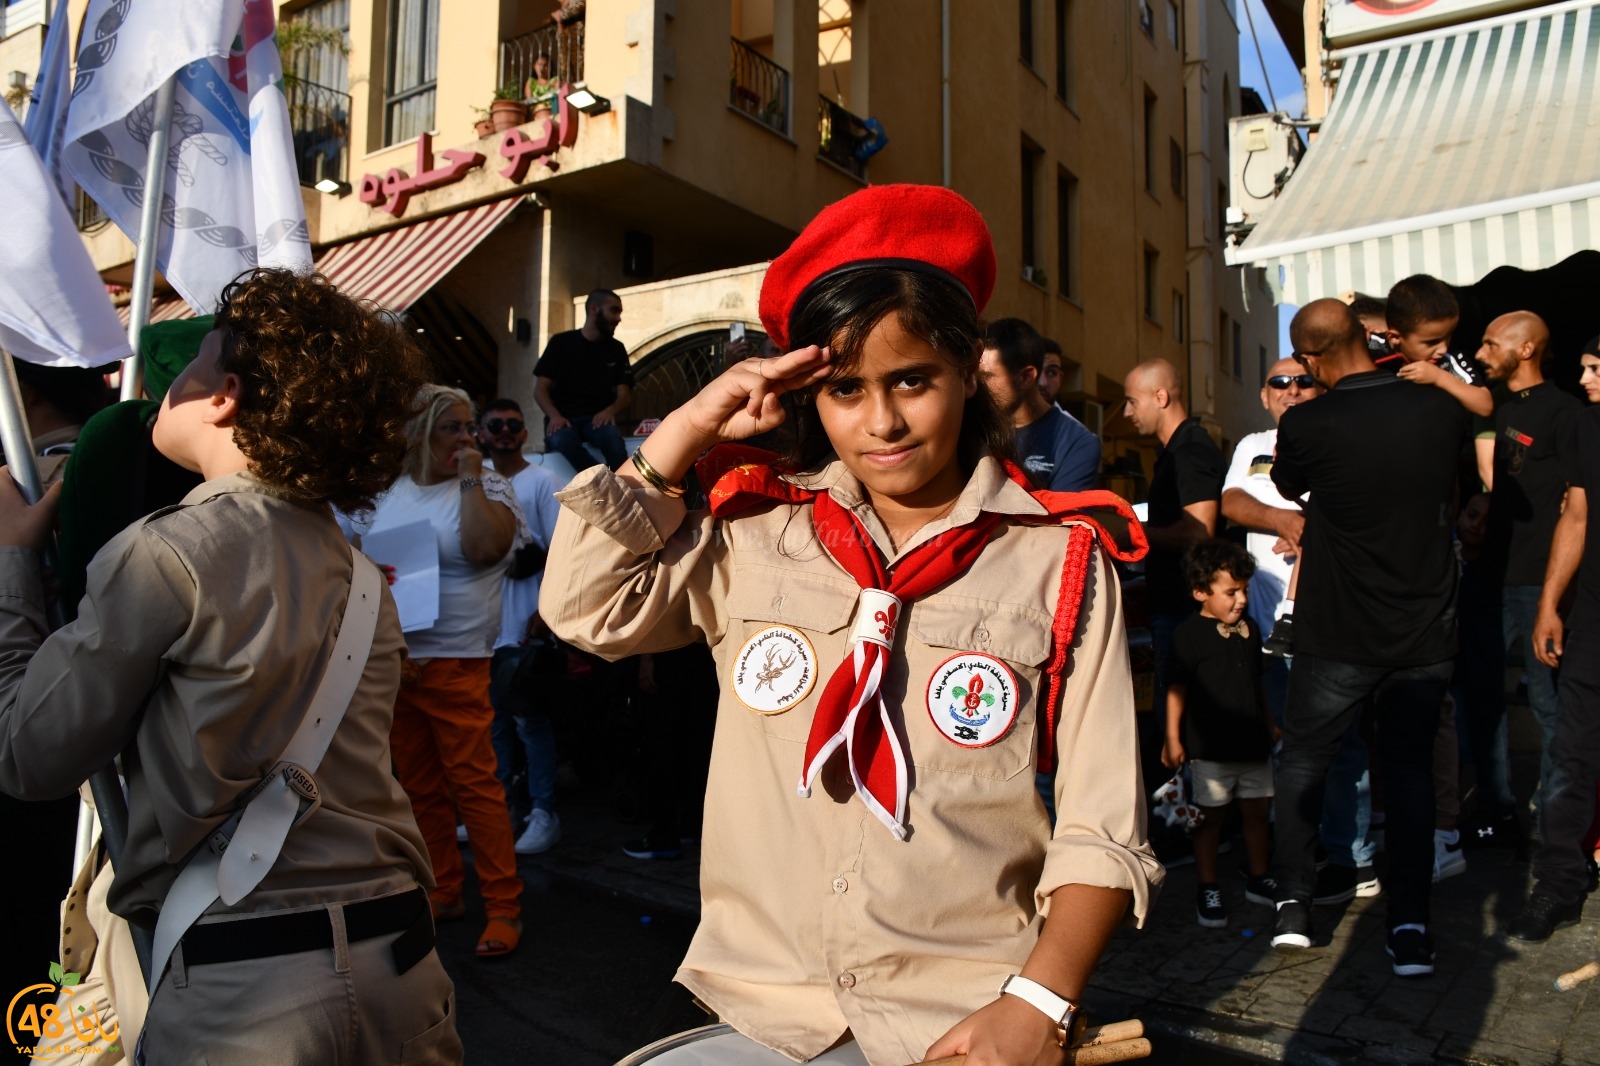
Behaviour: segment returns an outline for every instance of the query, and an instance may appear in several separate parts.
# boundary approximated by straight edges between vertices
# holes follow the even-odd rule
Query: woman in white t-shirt
[[[516,872],[512,827],[503,789],[496,778],[491,733],[493,713],[488,694],[491,655],[499,631],[501,583],[514,546],[527,538],[526,526],[510,484],[485,466],[475,443],[474,408],[464,391],[430,384],[419,393],[416,416],[409,425],[406,470],[378,504],[367,533],[428,521],[438,537],[439,612],[431,627],[406,632],[409,655],[397,699],[391,737],[395,769],[411,803],[428,848],[437,884],[431,899],[438,920],[462,916],[464,871],[455,833],[457,808],[468,834],[487,915],[487,926],[476,947],[480,958],[509,954],[520,942],[520,880]]]

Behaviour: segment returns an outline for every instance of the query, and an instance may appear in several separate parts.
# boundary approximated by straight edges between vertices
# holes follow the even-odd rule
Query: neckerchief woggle
[[[1007,461],[1005,474],[1047,509],[1044,515],[1006,515],[988,511],[915,547],[890,568],[856,516],[826,493],[803,488],[779,475],[772,453],[739,444],[715,448],[696,467],[701,485],[709,485],[708,502],[714,517],[726,518],[765,503],[811,504],[814,529],[825,552],[861,589],[847,654],[826,683],[813,716],[797,791],[804,798],[832,755],[844,747],[855,793],[898,840],[907,839],[906,806],[909,777],[906,754],[880,691],[905,603],[927,595],[965,573],[982,553],[996,529],[1008,521],[1020,524],[1072,524],[1052,634],[1052,655],[1045,665],[1044,727],[1040,733],[1039,771],[1048,773],[1054,765],[1055,718],[1095,539],[1112,557],[1128,562],[1143,558],[1148,548],[1143,530],[1127,502],[1107,491],[1064,493],[1032,489],[1023,471]],[[1101,520],[1124,523],[1130,548],[1122,546]]]

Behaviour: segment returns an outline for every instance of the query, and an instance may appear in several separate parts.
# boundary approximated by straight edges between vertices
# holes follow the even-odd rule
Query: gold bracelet
[[[670,499],[680,499],[686,492],[682,486],[673,486],[656,470],[642,454],[642,450],[636,449],[631,458],[634,465],[647,484]]]

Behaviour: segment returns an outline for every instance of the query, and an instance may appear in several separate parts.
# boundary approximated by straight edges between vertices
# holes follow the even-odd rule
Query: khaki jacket
[[[49,635],[36,556],[20,548],[0,548],[0,789],[23,799],[64,797],[120,752],[129,793],[130,838],[108,897],[111,911],[135,921],[151,921],[183,864],[278,759],[300,721],[328,661],[350,587],[351,552],[329,509],[294,504],[245,474],[205,482],[174,507],[134,523],[93,558],[77,621]],[[279,858],[258,888],[232,908],[215,902],[209,914],[291,909],[374,896],[432,882],[426,852],[405,795],[391,772],[388,739],[404,644],[393,599],[385,590],[372,649],[354,698],[316,774],[323,806],[289,834]]]
[[[557,635],[610,659],[706,641],[723,677],[703,828],[701,923],[677,978],[737,1029],[797,1060],[815,1057],[850,1030],[874,1066],[914,1063],[951,1025],[995,998],[1001,981],[1027,959],[1054,889],[1069,883],[1129,889],[1135,918],[1142,923],[1163,873],[1147,843],[1129,663],[1117,581],[1100,551],[1094,553],[1058,720],[1055,832],[1035,788],[1036,713],[1069,528],[1004,524],[969,571],[938,592],[905,606],[882,692],[901,729],[910,765],[909,840],[898,843],[854,795],[842,754],[834,756],[809,799],[796,795],[810,723],[822,689],[846,653],[858,585],[819,547],[808,507],[774,503],[723,521],[703,511],[685,513],[677,528],[656,529],[638,500],[651,490],[631,489],[602,466],[580,474],[566,490],[542,588],[541,613]],[[976,651],[1003,659],[1018,684],[1017,718],[1011,730],[986,748],[962,748],[935,727],[926,688],[939,665],[956,653]],[[1045,513],[1041,505],[985,458],[945,519],[929,524],[898,553],[842,463],[795,481],[827,492],[857,515],[889,561],[985,510],[1022,516]],[[800,633],[813,649],[818,676],[809,693],[778,714],[755,713],[735,693],[732,672],[748,639],[773,625]]]

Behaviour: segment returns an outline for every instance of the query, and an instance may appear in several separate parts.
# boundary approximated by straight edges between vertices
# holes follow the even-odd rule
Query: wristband
[[[1010,994],[1025,1001],[1045,1015],[1056,1025],[1058,1043],[1065,1048],[1081,1014],[1081,1008],[1074,1002],[1059,996],[1044,986],[1021,975],[1010,975],[1003,982],[1000,988],[1001,994]]]
[[[672,485],[656,470],[642,454],[642,450],[636,449],[630,458],[640,475],[648,485],[671,500],[681,498],[685,493],[685,489],[681,486]]]
[[[459,485],[462,492],[466,492],[475,487],[481,486],[483,483],[482,479],[478,477],[464,477],[460,479]]]

